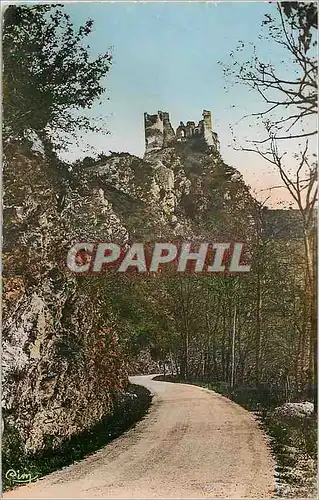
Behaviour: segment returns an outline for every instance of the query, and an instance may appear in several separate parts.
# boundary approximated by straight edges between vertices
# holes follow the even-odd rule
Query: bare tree
[[[284,185],[301,214],[304,249],[304,263],[305,291],[307,298],[311,348],[309,374],[310,382],[316,386],[317,376],[317,315],[316,292],[316,245],[315,210],[318,190],[317,181],[316,148],[314,137],[317,133],[317,55],[316,51],[317,7],[316,3],[292,2],[278,2],[275,15],[266,14],[263,24],[267,31],[265,41],[279,45],[284,58],[283,64],[277,64],[261,61],[254,46],[252,57],[248,61],[242,62],[235,60],[232,66],[225,68],[225,73],[237,83],[244,84],[261,96],[264,106],[261,110],[244,117],[254,119],[263,129],[263,136],[250,140],[236,149],[256,153],[276,168]],[[245,51],[246,45],[242,42],[237,52]],[[315,408],[317,408],[317,390],[315,386],[314,392]]]

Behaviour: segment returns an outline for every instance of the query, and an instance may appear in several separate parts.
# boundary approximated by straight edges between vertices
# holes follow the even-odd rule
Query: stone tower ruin
[[[171,147],[178,143],[189,143],[195,145],[201,144],[205,147],[210,149],[219,151],[219,143],[217,134],[212,131],[212,127],[211,112],[204,109],[202,115],[203,119],[196,125],[194,121],[187,121],[186,125],[181,121],[175,132],[170,122],[169,113],[160,111],[156,114],[152,115],[144,112],[145,147],[145,154],[155,152],[167,147]]]

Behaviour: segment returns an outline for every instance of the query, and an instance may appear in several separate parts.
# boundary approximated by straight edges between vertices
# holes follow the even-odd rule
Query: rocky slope
[[[127,383],[127,359],[114,309],[106,297],[121,285],[102,276],[73,276],[65,269],[66,254],[72,243],[79,241],[111,241],[115,242],[169,240],[177,238],[208,241],[222,234],[234,239],[249,235],[251,230],[250,213],[253,202],[239,172],[224,164],[218,150],[197,141],[175,143],[147,153],[144,159],[125,153],[115,153],[95,159],[87,158],[71,167],[60,162],[48,146],[34,149],[34,139],[21,142],[12,142],[5,147],[4,188],[4,238],[3,397],[5,432],[16,432],[26,451],[36,451],[57,446],[66,438],[91,426],[112,410],[114,391],[123,390]]]

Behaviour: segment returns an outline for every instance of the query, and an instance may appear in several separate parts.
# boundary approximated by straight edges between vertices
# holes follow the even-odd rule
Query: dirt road
[[[137,426],[93,455],[78,463],[49,475],[35,483],[4,494],[4,498],[185,498],[246,498],[270,498],[274,490],[274,467],[265,438],[251,415],[239,406],[215,393],[190,385],[152,381],[150,376],[132,377],[132,382],[146,386],[155,394],[154,401],[149,413]]]

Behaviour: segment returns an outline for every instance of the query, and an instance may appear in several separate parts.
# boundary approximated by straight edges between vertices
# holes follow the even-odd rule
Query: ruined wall
[[[161,116],[163,120],[163,145],[164,147],[168,147],[174,145],[175,139],[175,133],[170,121],[169,113],[159,111],[160,118]]]
[[[202,148],[207,147],[219,152],[219,141],[216,133],[212,131],[211,111],[204,110],[202,115],[203,119],[196,125],[194,121],[187,121],[186,125],[181,121],[175,132],[170,122],[169,115],[167,112],[158,111],[158,113],[154,115],[145,114],[145,152],[146,156],[151,153],[167,147],[171,147],[178,143],[192,142],[195,147],[202,146]]]
[[[145,141],[145,147],[147,152],[154,151],[163,148],[164,132],[164,128],[163,121],[158,114],[152,115],[145,113],[144,116]]]
[[[214,144],[213,138],[212,135],[212,129],[211,112],[206,110],[203,110],[203,115],[202,113],[203,118],[202,122],[203,126],[203,133],[205,140],[209,146],[213,146]]]
[[[168,147],[174,144],[175,140],[175,133],[172,126],[170,122],[169,113],[160,111],[158,113],[153,115],[149,115],[148,113],[144,113],[144,120],[145,142],[145,149],[147,153],[159,150],[164,147]]]

